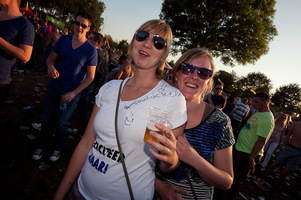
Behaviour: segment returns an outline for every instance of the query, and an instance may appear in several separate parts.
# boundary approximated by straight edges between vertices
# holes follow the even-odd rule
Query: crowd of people
[[[41,132],[32,159],[36,161],[50,153],[48,159],[53,162],[59,159],[63,149],[69,121],[76,108],[80,110],[79,134],[81,139],[73,153],[68,167],[55,195],[54,199],[233,199],[237,199],[245,179],[258,168],[265,171],[263,179],[258,183],[260,188],[270,189],[276,187],[296,170],[301,162],[301,123],[292,121],[288,114],[272,111],[269,106],[270,98],[267,93],[257,93],[252,100],[246,97],[236,97],[222,90],[225,86],[220,79],[214,83],[215,66],[210,52],[204,48],[193,48],[185,52],[176,62],[171,70],[165,65],[172,41],[172,29],[163,20],[151,20],[146,22],[135,31],[127,53],[109,46],[108,37],[92,29],[92,17],[83,11],[76,14],[72,31],[57,26],[50,22],[30,17],[26,19],[19,11],[20,0],[10,0],[0,4],[0,60],[2,64],[0,71],[0,110],[8,96],[12,80],[9,74],[15,64],[28,67],[41,60],[38,71],[48,74],[49,80],[43,105],[41,124],[38,126]],[[153,141],[143,142],[149,107],[155,107],[170,113],[172,117],[169,125],[156,124],[156,128],[162,132],[150,131],[151,135],[160,142]],[[272,183],[265,181],[276,167],[279,168],[279,178]],[[271,158],[277,147],[280,152],[277,158],[272,162]],[[120,146],[116,141],[116,131],[120,135]],[[88,106],[95,102],[91,114]]]

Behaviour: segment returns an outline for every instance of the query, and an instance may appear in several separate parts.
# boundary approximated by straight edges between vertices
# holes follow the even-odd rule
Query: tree
[[[272,99],[271,99],[275,106],[281,109],[287,109],[291,111],[295,111],[300,107],[301,101],[301,89],[298,84],[294,83],[292,84],[291,84],[277,88],[275,93],[272,97]]]
[[[243,65],[250,63],[254,64],[261,56],[268,53],[269,49],[268,45],[277,34],[277,30],[273,22],[275,11],[275,6],[276,0],[239,0],[235,1],[231,0],[216,0],[212,1],[204,0],[164,0],[161,11],[160,17],[170,25],[173,31],[174,37],[174,54],[179,51],[184,52],[188,49],[195,47],[205,47],[209,49],[215,57],[220,57],[222,62],[229,65],[234,66],[234,61]]]
[[[33,7],[35,12],[44,12],[45,14],[55,18],[67,24],[65,25],[70,29],[75,16],[77,12],[82,11],[84,11],[88,13],[92,16],[92,25],[97,31],[100,28],[104,21],[104,19],[100,17],[104,11],[105,7],[104,3],[98,0],[63,0],[65,1],[57,0],[50,0],[46,1],[42,0],[29,0],[29,5]]]
[[[251,72],[253,73],[250,73],[246,76],[245,77],[241,77],[235,84],[235,95],[238,96],[243,96],[252,97],[255,95],[254,94],[251,90],[251,89],[255,91],[256,93],[263,92],[269,94],[272,87],[271,80],[264,74],[260,72],[254,73],[256,72]]]
[[[216,72],[214,78],[214,80],[215,84],[218,80],[219,79],[222,83],[223,81],[224,87],[224,91],[226,91],[232,93],[234,92],[234,88],[235,78],[236,76],[234,72],[232,72],[232,74],[227,72],[223,70],[220,70]]]
[[[128,52],[129,42],[128,44],[127,40],[122,40],[118,43],[117,48],[122,50],[124,54],[127,54]]]

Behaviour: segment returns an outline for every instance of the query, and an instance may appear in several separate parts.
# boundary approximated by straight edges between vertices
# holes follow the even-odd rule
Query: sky
[[[238,65],[234,67],[227,66],[221,63],[219,58],[214,59],[217,71],[222,70],[229,72],[235,71],[239,77],[244,76],[252,72],[260,72],[264,74],[270,79],[273,86],[272,92],[275,92],[275,89],[291,83],[297,83],[301,88],[301,63],[298,58],[301,58],[301,21],[301,0],[278,0],[276,4],[276,11],[274,19],[274,23],[277,29],[278,34],[270,44],[268,54],[264,55],[254,64],[249,64],[244,66]],[[101,0],[105,5],[106,9],[102,15],[104,19],[104,24],[101,28],[101,33],[105,35],[111,35],[114,40],[120,41],[124,39],[130,42],[135,31],[145,22],[151,19],[158,19],[162,6],[163,0],[132,0],[128,1],[120,0]],[[169,56],[167,60],[176,60],[180,55],[173,57]]]

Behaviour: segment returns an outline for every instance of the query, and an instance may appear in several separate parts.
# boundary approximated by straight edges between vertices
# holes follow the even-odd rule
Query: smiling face
[[[74,22],[74,35],[80,38],[85,37],[86,37],[86,34],[90,29],[89,25],[90,26],[88,19],[84,18],[81,16],[77,16],[76,20],[74,21],[77,21],[81,23],[81,25],[76,25]],[[83,28],[82,25],[83,24],[87,26],[87,28]]]
[[[209,79],[205,80],[201,79],[198,75],[196,70],[191,74],[190,75],[186,75],[181,72],[181,70],[178,70],[176,74],[177,85],[179,90],[181,91],[187,101],[198,101],[198,103],[201,99],[202,94],[207,88],[209,84],[209,82],[212,77]],[[192,61],[188,63],[197,67],[204,68],[211,70],[211,62],[208,56],[204,56],[202,57],[196,58],[192,60]]]
[[[222,95],[223,87],[223,85],[219,84],[215,86],[214,89],[214,94],[217,96]]]

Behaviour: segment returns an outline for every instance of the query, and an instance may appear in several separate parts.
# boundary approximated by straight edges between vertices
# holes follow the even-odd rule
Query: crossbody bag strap
[[[183,166],[184,172],[186,176],[186,178],[188,181],[190,187],[193,194],[194,200],[197,200],[197,196],[192,184],[192,183],[189,176],[188,171],[186,167],[187,166]]]
[[[118,95],[116,106],[115,115],[115,131],[117,143],[120,154],[120,158],[121,158],[122,165],[126,180],[129,192],[131,199],[132,200],[134,200],[134,197],[128,174],[124,159],[124,157],[120,143],[118,133],[117,123],[118,119],[118,110],[119,106],[120,98],[122,87],[124,81],[124,79],[120,85]]]

